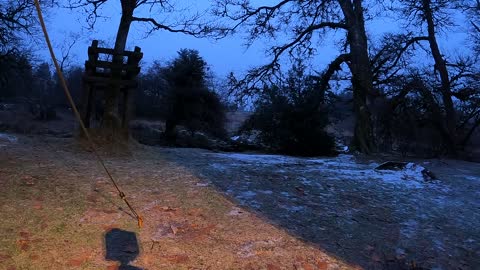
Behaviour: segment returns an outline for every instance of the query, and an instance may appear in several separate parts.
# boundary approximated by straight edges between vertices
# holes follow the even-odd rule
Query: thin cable
[[[119,196],[126,204],[130,210],[137,219],[140,229],[143,225],[143,220],[141,216],[137,213],[127,200],[125,195],[120,189],[110,172],[107,168],[103,159],[98,152],[88,131],[84,124],[80,114],[74,102],[67,85],[61,69],[56,59],[45,24],[39,2],[39,0],[34,0],[38,16],[52,60],[54,64],[61,83],[65,94],[79,123],[82,130],[85,135],[90,146],[94,154],[108,176],[111,182],[114,186],[118,192]]]

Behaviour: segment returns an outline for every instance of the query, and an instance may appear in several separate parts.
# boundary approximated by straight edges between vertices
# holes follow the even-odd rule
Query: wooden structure
[[[135,47],[134,51],[125,51],[120,54],[115,53],[114,49],[104,48],[98,47],[98,40],[93,40],[91,45],[88,49],[88,59],[85,63],[85,71],[83,77],[83,87],[82,118],[87,128],[100,127],[100,122],[91,120],[98,120],[98,116],[101,114],[100,119],[104,118],[106,102],[108,98],[112,98],[113,91],[113,100],[115,109],[114,113],[120,120],[121,128],[128,132],[128,124],[133,114],[134,107],[133,100],[133,96],[138,84],[136,78],[140,71],[139,62],[143,56],[140,47]]]

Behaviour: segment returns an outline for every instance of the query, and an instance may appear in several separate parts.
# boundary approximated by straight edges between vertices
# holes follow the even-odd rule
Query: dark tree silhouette
[[[180,124],[184,125],[188,129],[193,133],[196,131],[205,131],[217,136],[222,136],[224,132],[223,128],[225,117],[224,109],[219,97],[207,87],[207,74],[208,68],[206,63],[196,50],[183,49],[178,52],[178,56],[172,61],[165,71],[165,78],[169,85],[167,96],[167,102],[169,106],[166,117],[166,126],[165,135],[170,139],[175,139],[175,127]]]
[[[430,101],[429,107],[432,111],[432,116],[431,120],[435,125],[442,136],[446,147],[450,155],[454,155],[463,148],[473,132],[472,130],[466,131],[467,137],[463,129],[467,126],[475,128],[479,125],[476,118],[470,115],[476,116],[478,114],[477,110],[467,109],[467,107],[472,108],[471,103],[477,99],[479,91],[475,89],[472,79],[478,77],[478,70],[474,68],[475,62],[467,57],[461,57],[457,59],[448,59],[442,52],[438,42],[438,33],[444,28],[453,25],[452,10],[458,8],[459,1],[435,0],[423,0],[419,1],[407,0],[402,0],[402,16],[407,19],[408,23],[412,24],[418,28],[418,32],[425,32],[426,36],[417,38],[427,42],[428,46],[427,52],[431,56],[434,63],[432,77],[438,79],[432,82],[430,79],[426,79],[427,83],[424,85],[431,85],[430,92],[422,91],[430,96],[426,100]],[[469,112],[459,112],[466,109]],[[435,96],[438,92],[438,98]]]

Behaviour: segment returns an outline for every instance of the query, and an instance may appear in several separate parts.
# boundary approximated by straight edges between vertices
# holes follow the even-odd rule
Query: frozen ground
[[[344,155],[334,158],[317,158],[313,159],[271,155],[215,153],[189,149],[169,150],[171,158],[195,171],[204,181],[197,186],[210,185],[227,194],[240,204],[254,210],[272,223],[284,228],[302,239],[315,244],[327,252],[348,262],[370,269],[379,263],[403,259],[429,269],[479,269],[480,265],[480,164],[446,160],[415,161],[415,166],[409,165],[404,171],[374,171],[379,162],[367,160],[358,161],[352,156]],[[439,180],[427,182],[422,178],[420,165],[435,172]]]

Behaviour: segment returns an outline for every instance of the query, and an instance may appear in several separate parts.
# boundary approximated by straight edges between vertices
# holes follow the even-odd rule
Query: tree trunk
[[[371,119],[371,115],[367,103],[367,93],[373,92],[373,81],[368,50],[368,43],[365,28],[365,24],[363,14],[363,8],[361,4],[361,0],[354,0],[353,3],[348,0],[339,0],[340,5],[344,14],[348,28],[347,41],[350,48],[350,67],[352,75],[352,82],[354,101],[354,109],[356,116],[356,121],[354,133],[354,139],[352,144],[353,148],[363,153],[371,153],[376,151],[372,124]]]
[[[452,100],[450,80],[446,63],[441,53],[436,39],[435,30],[435,26],[433,18],[433,13],[431,7],[431,0],[422,0],[423,10],[428,30],[428,39],[435,65],[435,70],[440,74],[442,99],[445,110],[445,121],[447,138],[446,138],[448,145],[450,154],[455,154],[457,141],[456,130],[456,115],[453,102]]]
[[[102,130],[105,136],[112,137],[119,137],[116,135],[127,135],[127,136],[120,136],[126,139],[128,138],[128,124],[125,124],[127,131],[122,127],[121,118],[119,115],[120,87],[118,84],[112,84],[105,92],[105,109],[103,117]],[[118,30],[117,32],[114,50],[117,54],[124,53],[125,49],[130,27],[136,2],[135,0],[121,0],[122,8],[122,14]],[[120,70],[112,70],[112,77],[120,80],[121,74]],[[123,63],[123,57],[118,55],[113,58],[113,63]]]

